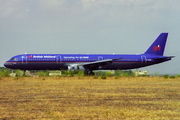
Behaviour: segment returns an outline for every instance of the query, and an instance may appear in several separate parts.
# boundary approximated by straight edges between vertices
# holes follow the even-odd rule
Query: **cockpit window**
[[[19,59],[15,58],[11,58],[10,60],[17,61]]]

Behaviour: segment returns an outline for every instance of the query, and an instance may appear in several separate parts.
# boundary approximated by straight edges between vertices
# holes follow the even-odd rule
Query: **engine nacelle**
[[[71,71],[71,70],[75,72],[81,71],[85,71],[85,68],[82,66],[74,65],[70,65],[69,67],[68,65],[68,70]]]

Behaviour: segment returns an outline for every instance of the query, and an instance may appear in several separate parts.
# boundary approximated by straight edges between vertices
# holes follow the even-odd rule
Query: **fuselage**
[[[85,73],[89,74],[89,71],[91,75],[93,70],[115,70],[119,69],[120,70],[133,69],[147,66],[164,62],[170,60],[174,57],[172,56],[163,56],[168,33],[161,33],[158,37],[147,50],[144,54],[135,55],[121,54],[27,54],[17,55],[13,57],[9,60],[5,62],[4,66],[8,68],[14,69],[29,70],[72,70],[74,71],[81,70],[85,71]]]
[[[17,55],[13,57],[9,60],[5,62],[4,66],[8,68],[14,69],[29,70],[68,70],[68,66],[84,64],[84,63],[88,63],[101,61],[111,59],[117,59],[121,58],[123,59],[113,61],[112,63],[108,64],[104,64],[93,67],[91,67],[93,71],[94,70],[115,70],[119,69],[120,70],[133,69],[147,66],[151,65],[156,64],[170,60],[172,59],[170,58],[169,58],[161,60],[154,60],[157,58],[166,57],[164,56],[160,56],[144,54],[136,55],[115,54],[20,54],[22,55]]]

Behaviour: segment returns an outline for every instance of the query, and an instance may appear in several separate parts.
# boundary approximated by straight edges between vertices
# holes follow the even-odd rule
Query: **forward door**
[[[23,55],[22,58],[22,64],[27,64],[27,55]]]

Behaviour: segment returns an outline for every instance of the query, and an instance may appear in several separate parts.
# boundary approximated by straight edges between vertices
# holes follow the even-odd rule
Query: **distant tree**
[[[74,72],[75,71],[71,70],[69,72],[70,77],[73,77],[74,76]]]
[[[84,75],[84,71],[78,71],[78,75],[79,77],[83,77]]]
[[[121,76],[122,72],[121,70],[115,70],[115,71],[114,75],[117,76]]]
[[[106,71],[106,76],[111,77],[112,75],[111,71]]]
[[[169,75],[167,74],[165,75],[164,76],[165,79],[169,78]]]
[[[16,71],[15,69],[16,76],[20,77],[23,76],[24,73],[22,73],[24,72],[18,69]]]
[[[49,76],[49,70],[46,70],[45,72],[45,76]]]
[[[7,70],[0,70],[0,77],[9,77],[10,75],[10,70],[6,69]]]
[[[39,71],[38,74],[39,77],[44,77],[45,75],[46,74],[42,71]]]
[[[156,72],[152,75],[156,77],[160,75],[158,74],[160,73]]]

